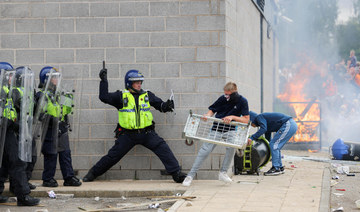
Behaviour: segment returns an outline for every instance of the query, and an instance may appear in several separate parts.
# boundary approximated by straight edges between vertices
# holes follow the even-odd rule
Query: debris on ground
[[[51,190],[47,192],[49,197],[52,198],[56,198],[56,195],[54,191],[52,190]]]
[[[336,175],[332,177],[333,180],[338,179],[340,178],[338,177],[340,176]]]
[[[333,210],[332,212],[343,212],[344,210],[344,208],[343,207],[339,207],[339,208]]]
[[[189,206],[193,206],[192,202],[188,201],[187,203],[186,201],[186,206],[189,207]]]

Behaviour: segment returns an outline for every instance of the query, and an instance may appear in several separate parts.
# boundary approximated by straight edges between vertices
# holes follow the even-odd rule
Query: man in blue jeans
[[[224,95],[220,96],[213,104],[209,106],[209,110],[203,117],[206,121],[206,117],[210,117],[215,115],[215,118],[223,119],[224,123],[228,123],[232,121],[236,118],[238,122],[247,123],[249,122],[249,112],[247,99],[240,95],[237,91],[237,85],[232,82],[228,82],[224,87]],[[193,179],[200,168],[202,164],[208,156],[214,149],[216,146],[216,144],[204,142],[200,149],[193,165],[190,171],[182,184],[184,186],[190,186]],[[235,149],[231,147],[227,147],[225,156],[219,174],[219,180],[228,183],[232,182],[231,178],[226,173],[230,165],[234,155]],[[226,136],[227,133],[233,133],[230,131],[223,133],[212,129],[209,136],[212,137],[215,135],[220,138],[222,136]]]
[[[252,140],[257,140],[262,134],[268,135],[275,131],[275,134],[269,143],[272,157],[272,168],[263,174],[267,176],[283,174],[284,173],[284,169],[282,165],[281,158],[281,149],[290,138],[296,133],[297,129],[297,125],[295,121],[291,117],[281,113],[269,113],[269,112],[258,114],[250,110],[250,115],[251,125],[254,127],[259,127],[259,130],[248,139],[248,145],[252,144]]]

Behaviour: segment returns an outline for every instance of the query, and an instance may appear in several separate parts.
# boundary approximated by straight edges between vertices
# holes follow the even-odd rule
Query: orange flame
[[[298,71],[296,75],[291,79],[288,82],[285,86],[285,92],[278,95],[279,99],[284,102],[288,102],[290,107],[294,109],[296,115],[295,120],[297,122],[298,128],[297,132],[292,138],[289,142],[304,142],[319,141],[320,139],[318,135],[320,135],[320,113],[319,102],[315,99],[311,99],[307,96],[305,91],[306,87],[310,81],[316,74],[320,76],[326,75],[326,69],[318,66],[311,62],[307,64],[302,64],[298,66]]]

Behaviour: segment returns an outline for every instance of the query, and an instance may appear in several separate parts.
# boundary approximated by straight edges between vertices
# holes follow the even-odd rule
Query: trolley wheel
[[[260,174],[260,169],[258,167],[256,171],[257,175],[258,177]]]
[[[195,143],[194,142],[193,140],[186,139],[185,142],[186,145],[191,146]]]

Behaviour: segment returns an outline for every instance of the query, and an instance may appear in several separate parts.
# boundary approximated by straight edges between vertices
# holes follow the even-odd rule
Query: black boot
[[[0,203],[6,203],[8,201],[8,197],[6,196],[0,195]]]
[[[182,183],[186,177],[187,175],[180,170],[172,174],[173,180],[177,183]]]
[[[32,190],[36,189],[36,186],[34,184],[28,183],[30,189]]]
[[[39,204],[40,200],[40,199],[35,198],[30,196],[31,195],[24,195],[26,196],[17,197],[17,206],[34,206]]]
[[[66,186],[80,186],[82,184],[79,179],[74,176],[68,179],[65,179],[63,185]]]
[[[83,182],[89,182],[94,181],[96,177],[91,169],[90,169],[88,173],[83,177]]]
[[[58,185],[57,181],[53,178],[47,181],[43,181],[43,184],[41,184],[45,187],[58,187]]]

